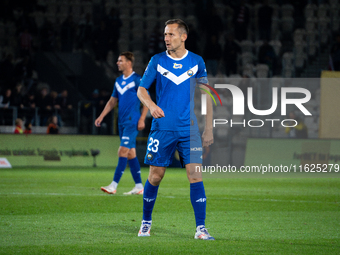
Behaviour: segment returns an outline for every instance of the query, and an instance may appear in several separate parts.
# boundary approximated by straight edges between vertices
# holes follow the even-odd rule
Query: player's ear
[[[183,42],[186,41],[188,35],[186,33],[182,33],[181,38]]]

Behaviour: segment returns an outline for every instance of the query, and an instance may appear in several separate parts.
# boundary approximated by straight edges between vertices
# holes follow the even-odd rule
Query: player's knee
[[[136,151],[134,149],[130,149],[128,153],[128,156],[127,156],[129,160],[135,158],[136,156]]]
[[[120,146],[118,150],[118,156],[121,157],[128,157],[129,152],[129,148]]]
[[[195,183],[203,181],[202,180],[202,178],[195,177],[191,176],[188,176],[188,179],[190,183]]]
[[[150,183],[154,186],[158,186],[160,183],[163,177],[162,175],[157,174],[153,174],[148,176],[150,177],[148,178]]]

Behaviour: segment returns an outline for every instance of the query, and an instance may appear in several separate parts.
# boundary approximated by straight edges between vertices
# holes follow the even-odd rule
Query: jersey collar
[[[186,50],[186,52],[183,57],[179,58],[174,58],[171,56],[170,55],[168,52],[167,50],[166,52],[167,56],[173,60],[178,61],[179,61],[185,58],[188,54],[188,50]]]
[[[132,76],[135,72],[134,71],[127,77],[126,78],[123,74],[123,79],[126,80]]]

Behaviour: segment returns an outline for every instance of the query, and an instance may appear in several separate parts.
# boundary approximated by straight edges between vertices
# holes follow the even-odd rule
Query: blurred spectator
[[[20,55],[21,57],[30,56],[32,49],[33,38],[31,34],[29,33],[29,29],[27,28],[26,27],[22,33],[20,33],[19,37]]]
[[[69,15],[63,23],[62,22],[60,34],[61,44],[61,50],[64,52],[72,52],[73,50],[75,35],[76,30],[75,25],[73,21],[73,16],[71,15]]]
[[[266,40],[270,41],[271,37],[271,30],[272,22],[273,8],[268,5],[268,0],[264,0],[263,3],[263,4],[258,10],[258,19],[259,35],[259,39],[262,40]]]
[[[56,44],[56,33],[52,22],[46,19],[41,29],[41,49],[44,51],[54,51]]]
[[[333,70],[336,71],[340,71],[340,35],[339,33],[336,37],[336,40],[334,44],[332,45],[331,50],[331,56],[333,64]]]
[[[51,115],[52,111],[51,112],[52,108],[51,105],[50,98],[48,95],[48,88],[46,87],[42,87],[36,97],[36,106],[40,108],[40,113],[41,123],[39,123],[43,126],[46,125],[47,120],[50,115]]]
[[[58,110],[60,109],[60,105],[58,103],[58,93],[55,91],[51,91],[49,97],[50,95],[50,105],[52,110]]]
[[[236,74],[237,72],[237,60],[238,54],[241,54],[241,47],[235,42],[233,33],[226,36],[227,37],[224,45],[223,56],[224,61],[225,65],[225,71],[227,76],[229,76],[231,74]]]
[[[12,105],[15,106],[23,108],[23,103],[24,87],[22,83],[20,82],[18,82],[13,91],[12,96]]]
[[[61,120],[67,125],[73,125],[74,121],[73,107],[69,97],[68,96],[68,92],[65,88],[60,94],[57,99],[57,103],[60,107],[60,112]]]
[[[57,116],[58,120],[59,126],[63,126],[63,121],[61,117],[61,107],[59,103],[58,93],[55,91],[51,91],[49,97],[50,95],[50,100],[51,112],[52,112]]]
[[[111,8],[110,12],[109,13],[105,18],[104,23],[105,21],[106,28],[108,32],[109,38],[109,46],[108,44],[109,50],[112,50],[116,55],[118,50],[117,43],[118,42],[120,35],[120,28],[122,25],[121,19],[119,18],[119,14],[117,10],[115,8]]]
[[[87,13],[84,18],[84,19],[81,20],[78,25],[77,40],[77,49],[83,50],[84,51],[88,51],[90,48],[91,38],[92,40],[93,26],[92,17],[90,13]]]
[[[192,52],[198,54],[200,54],[198,46],[198,42],[200,38],[199,37],[197,32],[195,28],[192,24],[188,24],[190,36],[189,35],[187,39],[185,42],[186,49],[187,49]],[[164,42],[163,35],[162,36],[162,44],[164,47]]]
[[[249,22],[249,10],[247,6],[245,5],[245,1],[241,0],[240,4],[238,6],[234,7],[234,14],[233,18],[234,30],[235,36],[238,41],[242,41],[247,39],[248,26]]]
[[[7,108],[11,105],[12,97],[12,93],[11,89],[7,88],[9,89],[4,90],[6,91],[1,95],[0,96],[0,108]]]
[[[165,50],[164,43],[164,36],[160,31],[160,27],[158,22],[153,29],[149,37],[148,47],[148,51],[149,57],[150,58],[154,55],[161,52],[161,51]]]
[[[64,89],[60,94],[58,98],[57,99],[57,103],[60,107],[62,109],[72,109],[73,107],[68,96],[68,90]]]
[[[204,58],[206,61],[207,72],[211,75],[216,76],[218,71],[218,67],[219,61],[222,55],[222,50],[220,45],[217,40],[217,36],[215,35],[211,35],[206,44],[204,52]]]
[[[11,109],[7,109],[11,106],[12,95],[12,91],[8,87],[2,95],[0,95],[0,123],[3,125],[11,125],[13,124],[12,120],[12,113]]]
[[[47,134],[59,134],[59,131],[58,120],[57,116],[54,115],[50,117],[48,121]]]
[[[34,93],[30,92],[29,92],[24,96],[23,101],[23,106],[29,108],[35,108],[36,104],[35,101],[35,97]]]
[[[294,127],[286,127],[285,129],[285,133],[288,134],[288,138],[307,139],[308,137],[308,129],[307,127],[301,118],[297,116],[296,115],[294,112],[290,112],[289,115],[289,119],[291,119],[295,120],[298,124]],[[290,125],[292,126],[296,124],[296,123],[292,121]]]
[[[94,40],[94,49],[96,60],[102,62],[100,63],[106,62],[106,58],[109,50],[109,44],[110,36],[111,36],[108,32],[104,21],[101,21],[100,28],[95,31],[93,36]]]
[[[99,94],[99,90],[97,89],[95,89],[92,93],[89,99],[92,103],[92,106],[93,104],[96,108],[99,104],[100,99]]]
[[[268,65],[270,70],[273,72],[274,72],[276,63],[276,54],[274,48],[267,42],[269,41],[264,40],[263,44],[259,47],[258,59],[258,63]]]
[[[32,132],[32,123],[26,121],[25,123],[25,127],[24,134],[31,134]]]
[[[24,105],[23,104],[23,96],[24,88],[22,83],[20,82],[18,82],[14,89],[12,93],[11,105],[15,107],[17,107],[18,115],[19,118],[24,119],[25,116],[23,110]]]
[[[15,126],[14,134],[23,134],[23,128],[22,130],[23,123],[22,119],[18,118],[17,120],[16,118],[15,124],[16,128]]]
[[[32,123],[36,122],[35,117],[35,109],[36,105],[35,100],[35,94],[29,91],[24,97],[23,100],[23,107],[24,105],[23,111],[26,119],[26,123]]]

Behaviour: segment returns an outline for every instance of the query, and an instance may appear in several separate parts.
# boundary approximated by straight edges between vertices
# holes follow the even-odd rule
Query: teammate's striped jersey
[[[116,79],[112,95],[112,97],[118,98],[118,124],[137,124],[140,117],[140,102],[137,96],[137,90],[141,80],[141,76],[133,72],[130,76],[126,77],[122,75]]]
[[[189,51],[180,59],[176,59],[170,56],[167,51],[152,57],[142,78],[140,86],[148,89],[156,79],[156,86],[157,104],[164,112],[165,117],[163,118],[153,119],[151,130],[163,130],[178,131],[189,130],[197,127],[197,121],[194,112],[194,105],[193,101],[196,82],[190,82],[191,78],[199,78],[207,76],[205,64],[201,57]]]

